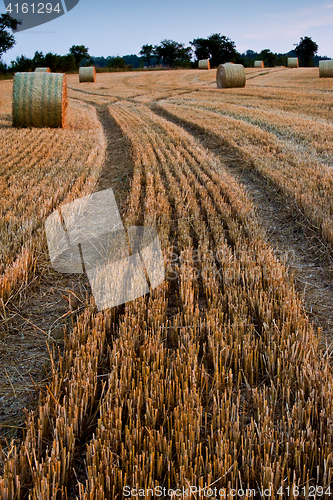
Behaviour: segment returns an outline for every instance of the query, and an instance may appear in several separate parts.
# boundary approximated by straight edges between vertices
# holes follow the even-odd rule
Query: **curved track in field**
[[[210,243],[205,249],[214,251],[214,246],[219,240],[216,235],[222,230],[227,245],[232,251],[240,233],[233,234],[232,221],[218,203],[220,196],[225,197],[225,191],[218,194],[219,176],[228,173],[228,184],[233,178],[244,187],[246,194],[253,204],[254,210],[252,217],[258,221],[258,226],[251,226],[251,231],[265,238],[272,247],[277,258],[287,265],[290,274],[294,276],[296,288],[302,298],[304,308],[316,327],[322,328],[324,334],[322,346],[323,350],[332,339],[333,292],[331,283],[332,269],[332,255],[328,246],[321,237],[320,232],[302,212],[295,201],[270,180],[260,174],[240,152],[225,141],[219,141],[205,131],[160,108],[158,102],[168,97],[179,97],[179,92],[170,91],[167,96],[161,90],[150,102],[144,95],[144,105],[140,104],[142,95],[135,94],[112,105],[109,110],[127,139],[134,160],[134,176],[140,162],[146,165],[137,177],[140,187],[140,196],[132,199],[133,208],[129,207],[129,223],[151,222],[148,211],[159,226],[159,233],[171,236],[172,250],[177,257],[173,269],[179,270],[181,249],[189,245],[195,253],[203,250],[202,227]],[[163,316],[170,326],[176,322],[186,328],[192,324],[193,316],[203,325],[214,296],[205,282],[200,280],[185,293],[183,284],[170,280],[165,291],[168,304]],[[170,225],[165,227],[165,217],[155,219],[158,206],[145,207],[147,201],[158,186],[163,186],[164,203],[170,207],[165,213],[169,213]],[[109,437],[97,425],[96,432],[99,438],[88,445],[87,461],[91,464],[90,445],[98,455],[103,453],[103,440]],[[111,141],[109,121],[105,106],[98,111],[106,132]],[[178,345],[177,336],[168,336],[165,343],[170,357]],[[181,318],[180,310],[187,311],[186,293],[190,294],[197,308],[197,313],[192,309]],[[188,255],[190,270],[202,273],[202,264]],[[215,294],[219,290],[226,290],[222,272],[217,275]],[[211,264],[216,271],[226,270],[216,257]],[[227,307],[226,312],[232,315],[230,305],[221,298],[220,308]],[[209,373],[213,373],[202,353],[199,358]],[[261,332],[262,324],[260,319],[252,317],[257,331]],[[200,332],[200,342],[207,342],[206,335]],[[116,349],[121,349],[122,339],[118,338]],[[227,203],[232,205],[236,199],[227,197]],[[117,468],[110,467],[110,473],[116,474]],[[209,167],[205,166],[205,161],[211,162]],[[213,153],[206,156],[204,150]],[[217,216],[220,226],[215,224]],[[122,316],[120,325],[126,320]],[[141,144],[141,149],[136,147],[137,143]],[[99,478],[93,478],[98,484]]]
[[[161,90],[151,101],[144,97],[144,105],[140,104],[142,96],[134,95],[111,105],[108,109],[130,142],[134,165],[134,182],[138,184],[138,192],[129,202],[129,223],[149,223],[155,221],[161,235],[165,234],[165,242],[171,236],[172,250],[177,256],[175,267],[179,270],[180,263],[179,254],[189,245],[194,253],[204,249],[214,251],[215,245],[221,240],[220,233],[226,242],[225,252],[235,251],[241,233],[236,230],[227,206],[232,207],[238,197],[224,191],[218,192],[219,183],[227,174],[229,189],[235,179],[234,189],[241,182],[246,192],[238,191],[238,196],[243,200],[248,196],[254,207],[250,209],[252,224],[244,215],[243,225],[244,236],[251,234],[264,239],[272,246],[278,259],[286,264],[290,273],[295,275],[296,287],[303,299],[303,305],[316,326],[324,330],[324,339],[331,339],[333,295],[330,279],[331,273],[331,255],[319,232],[300,210],[291,197],[284,196],[280,189],[254,169],[237,149],[215,140],[202,130],[198,130],[154,104],[165,98]],[[190,284],[168,281],[165,293],[168,305],[160,319],[168,322],[172,331],[178,323],[182,329],[191,328],[194,319],[204,326],[208,311],[215,300],[227,316],[233,317],[232,292],[226,301],[222,294],[227,292],[225,277],[222,272],[215,274],[215,293],[205,280]],[[112,428],[106,432],[98,425],[96,429],[97,438],[88,445],[87,462],[96,465],[104,450]],[[163,342],[171,358],[180,340],[174,333]],[[189,268],[180,271],[202,273],[202,262],[194,261],[192,254],[188,256]],[[116,413],[125,403],[119,401],[113,416],[107,412],[102,418],[104,427],[110,418],[116,425]],[[202,352],[199,358],[208,375],[214,373]],[[261,318],[250,316],[257,332],[262,332],[263,324]],[[216,257],[210,265],[216,271],[227,271]],[[130,338],[119,336],[113,349],[122,350],[122,342]],[[191,297],[197,309],[188,309],[187,294]],[[162,189],[160,205],[156,205],[157,189]],[[118,474],[116,465],[109,468],[109,473]],[[206,334],[200,333],[200,342],[207,342]],[[168,225],[162,213],[170,213]],[[179,97],[172,90],[167,97]],[[238,224],[244,211],[239,208]],[[118,324],[126,323],[126,314]],[[94,476],[95,485],[102,479]],[[204,246],[203,238],[207,238],[208,246]],[[92,448],[98,457],[91,457]],[[226,205],[219,205],[221,198]],[[137,362],[132,358],[132,367]],[[208,149],[212,154],[204,153]],[[104,125],[107,120],[104,114]]]
[[[213,152],[227,168],[229,173],[235,177],[245,188],[250,198],[255,205],[260,224],[266,233],[266,239],[274,249],[275,253],[280,260],[286,263],[295,280],[296,288],[303,300],[305,309],[317,328],[322,329],[324,335],[323,348],[333,342],[333,252],[322,238],[318,230],[304,214],[291,196],[287,196],[278,185],[263,176],[250,165],[248,159],[225,141],[220,141],[214,136],[207,134],[205,130],[195,126],[153,105],[155,112],[183,128],[200,142],[202,146]]]
[[[276,146],[279,157],[272,156],[272,167],[284,161],[297,169],[284,149],[278,150],[277,122],[269,131],[269,110],[264,111],[265,125],[259,115],[245,118],[232,116],[234,101],[243,100],[252,112],[248,94],[256,93],[255,85],[220,94],[214,87],[213,72],[182,72],[155,74],[115,75],[109,85],[109,75],[98,75],[100,83],[70,89],[70,97],[94,105],[106,139],[106,156],[96,189],[113,188],[125,225],[149,225],[157,228],[166,265],[166,280],[157,290],[118,308],[97,313],[92,303],[77,318],[64,343],[64,351],[57,368],[53,366],[47,389],[40,403],[38,418],[27,420],[27,434],[21,450],[15,449],[4,464],[11,491],[16,491],[15,474],[20,473],[23,498],[113,499],[122,495],[124,486],[143,488],[158,485],[176,488],[184,485],[259,488],[285,481],[313,482],[316,475],[327,485],[333,472],[330,424],[333,417],[332,375],[327,360],[330,348],[323,358],[313,326],[324,329],[324,339],[331,341],[333,294],[331,283],[331,252],[322,227],[314,223],[315,218],[327,223],[321,204],[317,213],[304,210],[313,193],[309,189],[301,207],[291,189],[286,195],[282,185],[260,161]],[[321,134],[302,134],[299,121],[297,140],[308,154],[301,165],[315,165],[320,155],[324,155]],[[206,112],[207,122],[200,123],[200,102],[208,91],[212,110]],[[328,122],[326,103],[312,111],[321,123]],[[229,107],[229,117],[215,112],[222,95]],[[288,147],[292,151],[292,132],[285,116],[281,130],[290,138]],[[274,89],[273,104],[293,108],[294,102],[283,103]],[[199,101],[190,120],[187,112],[190,99]],[[227,124],[233,125],[234,141],[222,130]],[[311,119],[311,105],[308,101],[304,120]],[[177,114],[173,106],[177,100],[182,103]],[[270,81],[272,71],[259,77]],[[0,489],[8,487],[0,479]]]

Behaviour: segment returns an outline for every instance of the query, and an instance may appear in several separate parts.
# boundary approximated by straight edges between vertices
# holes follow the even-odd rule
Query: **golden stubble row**
[[[282,266],[262,239],[253,208],[244,191],[224,170],[220,162],[181,129],[156,116],[144,107],[122,103],[109,109],[132,143],[134,174],[128,201],[127,224],[156,224],[162,244],[167,271],[176,272],[151,294],[128,304],[117,323],[114,310],[97,315],[88,307],[65,340],[64,353],[58,366],[54,365],[38,414],[29,416],[26,437],[21,447],[12,448],[8,457],[3,456],[4,475],[0,480],[0,493],[3,498],[67,498],[69,485],[78,484],[78,498],[122,498],[124,485],[138,488],[162,485],[171,488],[193,485],[203,487],[213,483],[221,488],[273,487],[272,498],[281,498],[275,493],[280,484],[293,485],[329,484],[332,476],[331,437],[332,409],[332,374],[324,359],[320,361],[316,338]],[[74,475],[78,452],[85,463],[86,481]],[[100,366],[108,367],[109,375],[98,385]],[[84,443],[87,429],[94,434],[85,447],[75,448],[79,443]],[[105,335],[110,341],[105,348]]]
[[[236,104],[214,99],[210,100],[207,96],[207,93],[198,98],[198,93],[192,94],[186,98],[172,98],[168,99],[168,104],[174,104],[181,107],[185,104],[191,108],[210,111],[252,124],[262,130],[270,133],[283,141],[288,141],[298,146],[302,145],[307,153],[312,155],[317,155],[319,162],[325,163],[331,165],[333,160],[333,123],[328,121],[306,118],[300,115],[299,111],[291,112],[280,110],[275,105],[274,110],[262,109],[257,109],[249,106],[250,100],[242,104]]]
[[[80,498],[114,498],[122,495],[124,487],[151,488],[158,485],[173,488],[189,485],[204,487],[214,482],[221,487],[273,487],[273,498],[278,498],[277,489],[281,484],[310,486],[316,472],[324,485],[329,485],[332,473],[331,440],[330,436],[332,375],[325,361],[319,358],[317,340],[283,267],[260,236],[253,210],[242,189],[226,174],[219,176],[216,169],[223,173],[223,167],[182,130],[158,117],[142,106],[120,105],[110,107],[110,112],[131,139],[135,171],[129,206],[131,224],[153,215],[158,192],[161,214],[171,212],[172,219],[155,222],[169,234],[179,257],[173,268],[178,272],[176,285],[169,280],[159,289],[125,307],[125,315],[120,318],[117,335],[109,349],[109,374],[107,394],[103,400],[95,436],[87,446],[87,482],[80,485]],[[220,261],[208,259],[210,251],[220,252]],[[138,198],[145,201],[140,210],[136,212]],[[194,255],[198,250],[202,254],[199,263]],[[239,194],[238,203],[230,204]],[[170,257],[164,248],[167,264]]]
[[[230,116],[222,116],[218,113],[207,110],[202,110],[186,104],[182,105],[170,104],[166,100],[159,105],[164,109],[176,117],[193,126],[208,133],[218,141],[222,140],[226,147],[235,152],[243,162],[245,168],[254,168],[260,172],[264,178],[269,179],[295,201],[314,225],[319,227],[322,236],[329,244],[333,244],[333,229],[331,215],[333,211],[332,191],[333,177],[329,163],[323,162],[317,155],[307,150],[306,146],[290,140],[280,139],[270,132],[263,130],[258,126]],[[325,138],[319,142],[321,151],[325,151]]]
[[[104,351],[105,332],[110,330],[114,318],[111,314],[103,316],[94,314],[94,307],[88,304],[85,311],[81,314],[71,333],[65,336],[63,354],[50,352],[51,370],[45,392],[41,394],[38,410],[29,414],[27,418],[25,437],[20,445],[13,443],[10,449],[3,453],[0,448],[0,465],[3,472],[0,482],[0,497],[5,500],[27,498],[33,500],[67,498],[67,485],[72,473],[72,465],[79,441],[88,430],[93,413],[99,384],[97,375]]]
[[[96,78],[96,82],[91,84],[79,84],[76,75],[68,75],[69,96],[72,96],[71,91],[75,92],[75,97],[84,96],[90,99],[97,100],[100,98],[107,99],[112,102],[114,98],[125,99],[138,99],[147,102],[156,97],[167,95],[192,89],[205,88],[208,84],[215,83],[215,71],[206,73],[199,70],[180,70],[178,71],[168,70],[162,71],[140,72],[133,72],[97,73]]]
[[[26,129],[19,130],[10,128],[0,129],[0,230],[1,234],[0,251],[0,297],[6,303],[19,284],[33,277],[37,254],[45,251],[44,220],[60,203],[67,203],[78,197],[91,192],[95,185],[104,160],[105,148],[105,141],[103,132],[94,109],[84,104],[72,103],[69,110],[69,128],[64,130],[42,129],[44,130]]]
[[[290,91],[303,89],[302,90],[310,92],[321,92],[323,93],[332,91],[332,83],[330,78],[319,78],[319,67],[313,68],[305,68],[285,69],[281,68],[279,72],[265,70],[265,74],[256,78],[251,79],[250,82],[251,86],[255,86],[258,88],[278,88],[292,90]]]
[[[213,89],[201,90],[194,92],[183,93],[181,99],[185,101],[194,101],[200,103],[204,106],[218,106],[222,103],[231,104],[244,107],[248,110],[277,112],[278,115],[282,113],[293,113],[299,118],[311,119],[325,123],[332,123],[332,116],[331,111],[333,104],[333,98],[332,93],[316,91],[315,90],[310,92],[303,89],[279,88],[268,87],[264,89],[256,87],[249,82],[245,88],[237,89],[225,89],[222,94],[220,89]]]

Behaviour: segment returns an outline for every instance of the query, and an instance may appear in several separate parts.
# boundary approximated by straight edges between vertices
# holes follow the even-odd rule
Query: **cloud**
[[[326,8],[333,8],[333,2],[332,4],[327,4],[323,6]]]
[[[260,22],[254,21],[248,31],[243,32],[241,38],[246,39],[270,39],[278,37],[282,38],[286,36],[293,37],[304,36],[304,33],[314,28],[331,26],[333,23],[333,13],[325,13],[322,9],[321,11],[313,8],[301,8],[303,9],[292,10],[287,13],[279,14],[267,14],[262,16]],[[333,4],[329,5],[333,8]]]
[[[333,11],[324,9],[324,4],[321,9],[310,7],[306,7],[295,9],[291,8],[289,12],[279,13],[263,13],[260,19],[251,19],[251,22],[246,27],[242,26],[238,29],[235,25],[233,37],[237,45],[237,50],[243,52],[249,48],[260,51],[264,48],[269,48],[274,52],[286,52],[293,48],[293,44],[298,43],[301,36],[310,36],[318,43],[320,54],[327,54],[332,57],[332,49],[327,40],[327,35],[333,24]]]

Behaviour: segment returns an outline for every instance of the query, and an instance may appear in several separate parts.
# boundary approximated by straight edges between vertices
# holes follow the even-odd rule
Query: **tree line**
[[[249,50],[242,54],[237,52],[235,42],[229,38],[219,33],[215,33],[206,38],[196,38],[189,42],[192,47],[186,47],[182,44],[171,40],[162,40],[160,45],[144,44],[139,52],[144,58],[148,66],[162,62],[169,67],[177,66],[182,67],[191,66],[191,58],[195,55],[195,60],[192,64],[196,66],[198,61],[202,59],[209,59],[211,67],[217,67],[220,63],[230,62],[243,64],[245,66],[253,66],[254,60],[263,60],[266,66],[270,67],[287,64],[287,58],[295,56],[299,58],[300,65],[305,67],[314,66],[320,57],[314,58],[318,51],[318,45],[309,37],[301,37],[300,42],[296,44],[294,49],[284,54],[271,53],[270,49],[264,49],[259,53]]]
[[[148,66],[151,66],[153,60],[158,66],[161,62],[170,67],[178,66],[181,67],[191,66],[191,60],[194,53],[197,61],[201,59],[209,59],[213,67],[228,60],[231,62],[241,62],[241,56],[236,50],[235,42],[223,35],[215,33],[206,38],[196,38],[189,42],[191,46],[186,47],[181,43],[166,39],[162,40],[160,45],[154,45],[146,44],[142,46],[140,53],[146,61]]]
[[[33,58],[28,58],[23,55],[19,56],[8,66],[1,61],[2,54],[14,46],[15,42],[13,34],[16,30],[19,22],[8,14],[0,14],[0,72],[32,71],[37,67],[49,67],[52,72],[66,72],[76,70],[80,66],[94,65],[101,68],[118,69],[131,69],[146,66],[150,67],[163,66],[171,68],[176,67],[188,68],[197,66],[198,59],[209,59],[212,68],[222,63],[229,62],[239,63],[245,66],[253,66],[254,60],[263,60],[265,65],[269,67],[280,65],[286,65],[288,57],[299,57],[300,66],[309,66],[318,65],[318,60],[328,58],[317,56],[318,46],[309,36],[302,37],[292,50],[284,54],[273,53],[268,49],[264,49],[259,53],[252,50],[248,50],[242,54],[237,51],[235,42],[220,33],[215,33],[205,38],[194,38],[188,45],[168,39],[161,40],[160,45],[144,44],[139,53],[140,57],[134,54],[123,56],[94,57],[90,56],[88,48],[83,45],[73,45],[69,50],[68,54],[62,56],[51,53],[44,54],[36,50]]]

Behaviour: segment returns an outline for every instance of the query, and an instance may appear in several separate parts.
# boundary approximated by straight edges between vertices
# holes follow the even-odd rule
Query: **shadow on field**
[[[130,187],[130,182],[133,175],[133,165],[129,140],[123,135],[120,128],[114,119],[110,114],[106,105],[98,105],[94,104],[97,112],[98,118],[102,124],[107,143],[106,156],[105,162],[99,177],[96,191],[101,191],[105,189],[112,188],[119,208],[122,215],[125,213],[127,197]]]
[[[234,176],[237,181],[243,184],[250,198],[255,205],[259,221],[266,234],[266,238],[278,258],[285,263],[294,279],[296,289],[303,300],[304,308],[316,328],[321,328],[323,332],[321,347],[327,350],[327,344],[333,343],[333,252],[321,238],[318,229],[310,222],[297,205],[295,201],[285,193],[275,184],[261,175],[244,155],[229,144],[226,138],[222,139],[209,134],[205,130],[175,116],[161,108],[156,104],[152,104],[151,108],[158,115],[181,127],[199,141],[201,145],[216,155],[230,174]]]

